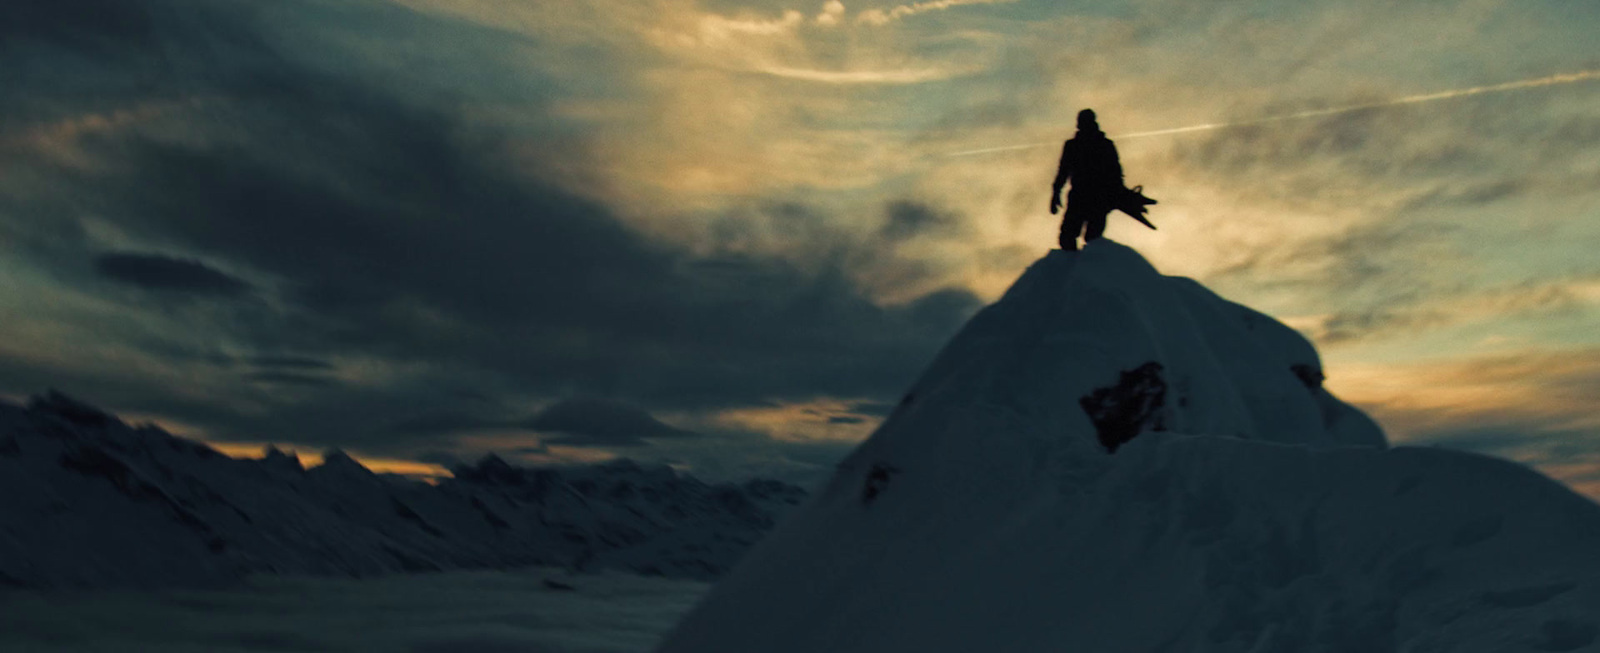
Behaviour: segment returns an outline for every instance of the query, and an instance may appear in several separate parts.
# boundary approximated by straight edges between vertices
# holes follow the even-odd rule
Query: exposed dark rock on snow
[[[1080,404],[1094,426],[1100,443],[1110,452],[1114,453],[1116,449],[1145,430],[1158,431],[1165,430],[1162,412],[1167,392],[1167,386],[1161,375],[1162,367],[1159,362],[1151,361],[1131,370],[1122,372],[1117,383],[1112,386],[1100,388],[1080,399]]]
[[[1314,391],[1322,388],[1322,385],[1325,380],[1325,375],[1320,369],[1315,366],[1307,364],[1296,364],[1291,366],[1291,372],[1309,389]]]
[[[862,503],[869,506],[882,492],[886,490],[894,474],[898,473],[900,469],[882,462],[873,464],[866,477],[862,492]]]
[[[675,577],[712,578],[724,572],[784,514],[806,497],[802,489],[770,479],[712,486],[663,466],[642,466],[627,460],[589,467],[523,469],[492,455],[435,485],[374,473],[342,451],[328,451],[322,465],[306,470],[295,456],[270,448],[260,460],[239,460],[149,426],[132,427],[99,410],[53,391],[23,407],[0,402],[0,585],[23,587],[185,586],[226,584],[254,572],[361,576],[403,571],[554,565],[580,570],[617,569]]]

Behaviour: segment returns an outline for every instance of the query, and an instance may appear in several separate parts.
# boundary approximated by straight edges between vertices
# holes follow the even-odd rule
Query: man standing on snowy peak
[[[1107,216],[1116,206],[1118,197],[1124,188],[1123,174],[1115,144],[1099,129],[1095,114],[1091,109],[1084,109],[1077,115],[1077,133],[1064,144],[1057,173],[1053,185],[1050,209],[1052,215],[1061,209],[1061,191],[1070,178],[1071,184],[1059,239],[1061,250],[1076,250],[1078,234],[1083,231],[1085,243],[1100,238],[1105,231]]]

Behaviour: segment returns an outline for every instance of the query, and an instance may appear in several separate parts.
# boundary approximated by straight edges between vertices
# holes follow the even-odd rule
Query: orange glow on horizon
[[[426,479],[448,478],[454,476],[449,470],[441,465],[410,460],[365,456],[346,451],[352,458],[371,471],[382,474],[393,474]],[[260,459],[264,457],[266,447],[274,446],[288,454],[296,456],[308,469],[323,464],[323,454],[306,451],[291,445],[274,443],[218,442],[204,442],[209,446],[230,457],[241,459]]]

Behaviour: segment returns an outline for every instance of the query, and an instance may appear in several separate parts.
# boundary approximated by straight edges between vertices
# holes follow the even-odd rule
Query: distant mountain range
[[[554,565],[581,571],[615,569],[653,575],[707,579],[721,575],[786,512],[806,498],[802,488],[773,480],[711,485],[663,466],[646,467],[624,460],[586,467],[519,469],[494,456],[454,470],[455,476],[434,484],[374,473],[341,451],[328,451],[323,464],[307,470],[297,458],[272,448],[263,459],[237,459],[152,426],[131,426],[103,411],[52,391],[22,406],[0,401],[0,587],[212,586],[260,573],[364,576],[396,572]]]

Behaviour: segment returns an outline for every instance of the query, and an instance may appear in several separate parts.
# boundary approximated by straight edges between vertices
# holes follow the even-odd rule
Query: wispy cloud
[[[94,259],[95,271],[105,278],[154,291],[229,297],[244,295],[253,290],[252,284],[192,259],[183,259],[157,254],[113,252],[99,255]]]
[[[678,53],[701,65],[774,76],[781,79],[840,85],[907,85],[946,80],[984,70],[984,66],[968,57],[925,57],[894,41],[871,40],[851,41],[843,52],[822,33],[840,25],[845,9],[841,1],[828,1],[810,20],[800,11],[789,9],[774,17],[744,14],[729,16],[716,13],[700,13],[681,18],[662,20],[662,25],[646,30],[652,41],[665,51]],[[955,1],[903,6],[883,15],[903,16],[972,2]]]
[[[1340,345],[1402,335],[1411,336],[1462,324],[1501,323],[1600,307],[1600,278],[1576,278],[1480,288],[1420,296],[1405,304],[1374,309],[1330,313],[1293,319],[1292,323],[1323,346]]]
[[[1376,417],[1397,444],[1450,447],[1507,458],[1530,465],[1600,501],[1600,417],[1593,412],[1593,397],[1600,395],[1600,349],[1591,348],[1566,351],[1527,349],[1487,356],[1448,359],[1408,364],[1337,365],[1329,370],[1329,389]]]
[[[842,85],[903,84],[915,84],[945,80],[977,72],[981,68],[973,67],[935,66],[916,68],[876,70],[822,70],[773,65],[760,65],[755,68],[759,72],[789,79]]]
[[[1490,93],[1497,93],[1600,80],[1600,70],[1588,70],[1572,73],[1564,73],[1529,79],[1400,97],[1382,101],[1317,109],[1261,118],[1117,134],[1118,138],[1129,139],[1260,125],[1276,122],[1322,117],[1354,112],[1468,97]]]
[[[846,11],[845,5],[839,0],[829,0],[824,5],[821,12],[813,19],[820,25],[829,26],[838,25]]]
[[[806,22],[804,16],[800,11],[787,10],[778,19],[731,18],[716,14],[704,14],[700,20],[700,36],[706,43],[717,43],[742,35],[771,36],[789,33]]]
[[[931,1],[899,5],[889,9],[872,9],[863,11],[857,15],[857,22],[865,24],[878,26],[885,25],[891,22],[922,13],[945,10],[962,6],[1004,4],[1014,3],[1019,0],[933,0]]]
[[[1523,349],[1486,356],[1452,357],[1412,363],[1346,363],[1329,366],[1327,386],[1338,395],[1373,412],[1400,441],[1427,440],[1440,434],[1491,428],[1513,433],[1533,433],[1550,430],[1588,431],[1590,440],[1600,440],[1600,416],[1593,411],[1593,399],[1600,391],[1600,348],[1574,349]]]
[[[1324,117],[1356,112],[1468,97],[1491,93],[1499,93],[1600,80],[1600,70],[1586,70],[1572,73],[1564,73],[1508,82],[1399,97],[1381,101],[1346,105],[1250,119],[1205,123],[1176,127],[1118,133],[1110,136],[1115,139],[1132,139],[1175,135],[1263,125],[1280,122]],[[950,157],[961,157],[1057,146],[1059,143],[1042,142],[979,148],[945,153]]]
[[[114,137],[137,131],[153,131],[155,126],[167,126],[171,132],[181,133],[187,130],[183,120],[194,117],[197,111],[220,105],[220,97],[193,97],[181,99],[151,99],[134,101],[127,106],[108,109],[97,109],[34,124],[19,124],[0,127],[0,156],[45,157],[55,163],[89,169],[94,163],[94,158],[86,154],[82,146],[85,139],[96,137]]]

